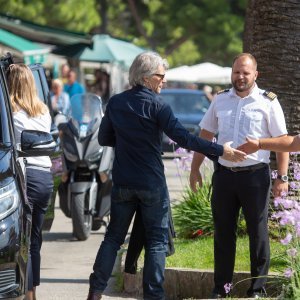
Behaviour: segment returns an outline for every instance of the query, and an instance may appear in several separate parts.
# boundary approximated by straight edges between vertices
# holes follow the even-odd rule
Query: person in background
[[[68,75],[70,70],[70,66],[67,64],[63,64],[61,67],[61,80],[64,86],[68,81]]]
[[[130,224],[136,210],[140,209],[142,220],[145,230],[145,257],[143,273],[143,289],[144,299],[165,299],[163,286],[166,254],[167,253],[169,220],[169,197],[161,154],[163,131],[181,147],[201,152],[213,159],[219,156],[234,161],[239,161],[245,159],[245,154],[229,147],[227,144],[223,146],[201,139],[191,134],[182,126],[174,115],[169,105],[165,104],[158,95],[166,82],[165,72],[168,65],[166,60],[152,52],[144,52],[135,58],[129,70],[129,82],[132,88],[110,98],[100,126],[98,138],[99,144],[115,147],[115,156],[112,173],[113,179],[113,185],[111,197],[111,218],[103,241],[98,251],[90,278],[90,284],[88,300],[97,300],[101,298],[113,269],[117,253],[124,241]]]
[[[68,73],[68,80],[66,84],[64,86],[64,92],[66,92],[69,96],[70,100],[71,99],[73,95],[78,94],[84,93],[85,91],[84,87],[77,81],[77,75],[75,71],[76,70],[71,69]]]
[[[44,218],[49,202],[53,188],[53,179],[50,170],[52,164],[49,156],[42,156],[40,157],[27,157],[25,165],[26,167],[26,178],[27,196],[32,212],[32,223],[31,234],[30,253],[28,263],[28,291],[26,295],[26,300],[31,300],[35,299],[35,294],[36,286],[40,285],[40,251],[42,243],[42,226]],[[34,79],[32,72],[26,65],[22,64],[19,65],[13,64],[9,66],[7,74],[9,92],[11,100],[15,130],[16,142],[20,144],[21,134],[24,129],[36,130],[50,132],[51,122],[51,118],[47,107],[38,97]]]
[[[292,136],[287,135],[289,136],[284,136],[280,137],[270,138],[252,139],[247,137],[246,139],[246,143],[239,146],[238,148],[241,149],[245,149],[240,151],[246,151],[246,153],[251,154],[257,151],[262,150],[266,150],[278,152],[299,152],[300,150],[300,135]]]
[[[218,86],[214,86],[212,89],[212,96],[213,98],[223,89],[221,87],[217,85]]]
[[[212,99],[213,101],[213,97],[212,90],[213,90],[211,86],[207,85],[204,85],[203,87],[203,91],[211,103]]]
[[[50,97],[51,97],[51,103],[54,113],[62,112],[64,115],[69,115],[70,111],[70,104],[69,95],[65,92],[63,90],[63,84],[61,80],[59,79],[55,79],[52,81]]]
[[[250,298],[266,297],[265,285],[268,273],[270,257],[268,230],[268,215],[270,188],[271,181],[269,165],[270,159],[270,151],[259,151],[249,156],[243,162],[235,163],[228,162],[220,158],[213,175],[212,182],[212,198],[211,202],[214,225],[214,288],[212,292],[212,298],[222,298],[226,296],[225,284],[231,284],[235,262],[237,222],[241,207],[246,221],[250,244],[251,275],[252,279],[247,293]],[[275,94],[259,89],[255,81],[258,75],[256,59],[250,53],[241,53],[233,61],[231,80],[233,87],[219,92],[212,102],[207,112],[199,125],[202,129],[199,136],[211,141],[218,132],[218,142],[223,143],[231,141],[233,146],[237,146],[244,142],[247,136],[255,138],[286,136],[287,133],[283,111]],[[191,166],[190,181],[191,188],[195,191],[197,187],[202,185],[202,179],[199,168],[204,158],[204,154],[194,153]],[[288,153],[277,153],[277,159],[278,175],[287,175],[289,157]],[[279,177],[274,181],[273,193],[275,197],[288,190],[288,183]]]
[[[94,73],[95,79],[94,83],[89,87],[90,91],[91,92],[96,94],[101,97],[101,98],[105,103],[108,101],[109,97],[109,86],[110,82],[109,75],[105,70],[97,69],[96,69]]]

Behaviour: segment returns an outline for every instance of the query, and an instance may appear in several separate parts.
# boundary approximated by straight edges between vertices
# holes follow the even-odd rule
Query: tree
[[[83,1],[73,0],[60,1],[56,0],[51,1],[45,0],[8,0],[10,1],[0,0],[0,12],[11,15],[15,17],[19,17],[25,20],[42,25],[45,25],[59,28],[71,31],[84,32],[88,32],[93,27],[100,23],[100,19],[95,6],[95,0],[87,0]]]
[[[177,0],[87,0],[83,1],[73,0],[58,1],[40,0],[0,0],[0,12],[9,14],[38,24],[51,26],[72,31],[77,31],[89,33],[106,33],[114,36],[132,41],[140,46],[154,50],[167,57],[171,66],[197,63],[201,60],[206,60],[224,65],[230,65],[233,56],[242,50],[242,40],[243,24],[246,5],[246,0],[191,0],[187,1]]]
[[[295,134],[300,133],[300,105],[299,101],[300,89],[300,56],[299,52],[300,46],[300,7],[299,0],[249,0],[246,18],[244,38],[244,51],[252,53],[257,59],[259,72],[258,83],[262,88],[270,90],[277,94],[284,111],[286,119],[289,134]]]
[[[141,43],[149,46],[153,49],[167,56],[172,64],[184,64],[189,57],[194,56],[196,62],[203,59],[223,64],[230,64],[233,56],[241,51],[242,47],[242,43],[241,38],[243,30],[246,0],[192,0],[185,2],[181,0],[167,0],[161,1],[157,0],[145,1],[127,0],[130,11],[136,26],[132,28]],[[181,62],[175,58],[181,54]]]

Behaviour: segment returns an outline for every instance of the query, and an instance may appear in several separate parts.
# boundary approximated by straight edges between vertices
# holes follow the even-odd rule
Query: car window
[[[0,88],[0,143],[1,145],[6,144],[10,144],[9,125],[8,126],[9,123],[7,118],[8,114],[6,109],[4,96],[3,93],[3,87],[1,83]]]
[[[47,100],[45,98],[42,85],[41,82],[41,80],[40,75],[38,70],[32,70],[32,71],[35,81],[38,93],[39,98],[46,104],[47,104]]]
[[[174,113],[177,114],[197,114],[201,113],[202,114],[206,112],[208,108],[210,103],[209,102],[205,95],[194,94],[174,93],[175,94],[167,93],[162,93],[161,95],[165,103],[168,103],[171,107]]]

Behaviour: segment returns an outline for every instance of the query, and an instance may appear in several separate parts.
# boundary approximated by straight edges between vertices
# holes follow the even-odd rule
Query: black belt
[[[249,166],[239,167],[227,167],[220,164],[217,165],[217,170],[229,170],[233,172],[248,171],[252,171],[260,169],[268,165],[265,163],[259,163],[254,165]]]

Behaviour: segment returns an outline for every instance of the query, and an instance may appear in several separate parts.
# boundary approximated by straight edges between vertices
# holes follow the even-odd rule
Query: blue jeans
[[[146,234],[145,258],[143,276],[143,285],[144,299],[165,299],[163,285],[164,280],[165,260],[167,250],[168,236],[168,217],[169,195],[166,185],[152,190],[139,190],[123,188],[114,186],[112,191],[111,218],[104,240],[99,248],[93,268],[94,272],[90,276],[90,292],[102,293],[106,287],[114,265],[117,253],[124,241],[132,219],[137,207],[140,207],[141,212]]]

